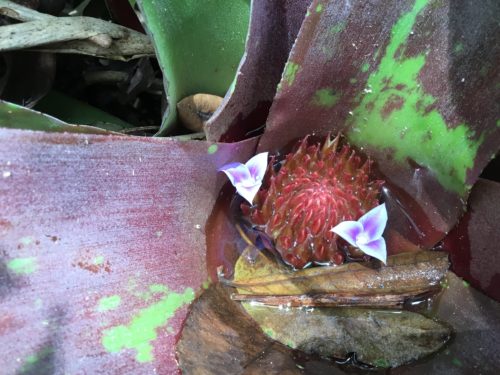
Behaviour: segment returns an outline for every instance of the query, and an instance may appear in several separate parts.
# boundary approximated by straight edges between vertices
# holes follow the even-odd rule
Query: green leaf
[[[139,0],[139,5],[154,43],[159,63],[164,75],[164,81],[169,105],[164,115],[159,134],[163,135],[176,123],[177,117],[176,104],[185,97],[197,93],[205,93],[224,96],[234,78],[245,47],[245,40],[249,22],[250,0],[210,0],[206,1],[192,0],[175,1],[163,0]]]
[[[134,126],[108,113],[86,103],[68,96],[56,91],[51,91],[48,95],[43,98],[34,108],[40,111],[55,116],[60,119],[72,124],[89,125],[112,131],[119,131],[123,129],[135,127]]]
[[[112,132],[95,127],[83,125],[74,125],[68,124],[58,119],[42,113],[11,103],[3,101],[0,101],[0,128],[22,129],[29,130],[33,130],[49,132],[63,132],[76,133],[99,134],[108,134]]]

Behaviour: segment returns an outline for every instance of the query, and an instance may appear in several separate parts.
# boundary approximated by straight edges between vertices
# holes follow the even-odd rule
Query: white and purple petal
[[[252,186],[255,184],[246,165],[239,163],[229,163],[218,169],[218,171],[224,172],[226,174],[233,186],[236,186],[237,184],[241,184],[245,186]]]
[[[353,246],[357,247],[356,239],[363,231],[363,226],[359,222],[355,221],[345,221],[340,223],[330,230],[335,233],[341,237]]]
[[[365,240],[361,242],[367,243],[379,239],[382,235],[385,229],[387,223],[388,217],[386,208],[385,203],[377,206],[363,215],[358,221],[363,227],[364,236]]]
[[[267,169],[268,161],[268,152],[263,152],[265,153],[260,153],[254,156],[249,160],[245,164],[249,170],[250,174],[256,184],[263,181],[264,176]]]
[[[387,255],[385,238],[381,237],[377,239],[368,243],[364,244],[359,243],[358,248],[368,255],[372,257],[376,258],[380,260],[386,265]]]
[[[241,184],[236,184],[235,186],[237,193],[241,196],[251,204],[253,204],[253,200],[258,192],[262,184],[263,183],[258,183],[251,186],[245,186]]]

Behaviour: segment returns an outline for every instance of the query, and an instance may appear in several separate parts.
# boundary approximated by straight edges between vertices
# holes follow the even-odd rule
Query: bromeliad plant
[[[274,247],[284,261],[298,270],[313,264],[342,264],[346,257],[355,258],[364,253],[386,262],[386,250],[385,241],[382,236],[387,220],[385,205],[377,206],[382,181],[373,179],[370,175],[371,160],[363,161],[359,155],[345,144],[339,152],[339,136],[332,140],[328,136],[322,145],[309,145],[306,137],[295,152],[287,155],[279,165],[279,171],[275,172],[274,166],[268,167],[267,163],[268,153],[261,153],[249,160],[246,165],[230,164],[220,169],[225,172],[236,189],[251,205],[242,204],[241,209],[252,225],[272,239]],[[355,247],[350,250],[340,242],[338,235]],[[265,177],[267,184],[259,190]]]
[[[500,131],[495,93],[498,48],[486,42],[495,38],[494,4],[461,4],[451,1],[414,0],[377,2],[320,0],[272,2],[253,0],[245,53],[235,76],[237,61],[224,55],[225,39],[245,41],[239,34],[227,30],[242,23],[227,21],[225,15],[242,14],[233,7],[248,6],[248,1],[216,1],[209,18],[199,2],[184,2],[177,12],[173,1],[139,1],[152,36],[168,86],[169,111],[164,115],[163,135],[175,121],[175,102],[198,91],[221,94],[235,77],[222,105],[206,127],[207,142],[168,140],[80,134],[53,134],[15,130],[0,131],[0,204],[2,344],[1,366],[7,373],[33,368],[72,373],[113,368],[118,364],[131,372],[177,372],[173,346],[195,293],[208,278],[206,267],[206,241],[231,246],[238,238],[232,226],[222,226],[219,233],[202,232],[224,181],[213,172],[230,162],[245,162],[260,152],[276,153],[291,141],[311,134],[344,133],[348,142],[375,161],[388,189],[381,192],[389,217],[384,236],[388,252],[432,247],[445,236],[464,212],[464,202],[484,166],[497,151]],[[372,232],[365,217],[384,209],[377,200],[321,229],[326,236],[342,235],[348,245],[361,249],[377,240],[382,226]],[[262,173],[232,165],[249,180],[235,179],[249,204]],[[0,117],[13,127],[26,123],[23,110],[4,105]],[[204,60],[194,52],[207,51],[214,59],[203,70],[203,84],[187,83]],[[478,340],[469,339],[450,347],[451,353],[477,352]],[[483,351],[482,365],[497,368],[496,356]],[[65,130],[54,119],[47,119],[47,129]],[[210,78],[220,74],[225,88],[213,86]],[[495,329],[480,338],[494,342]],[[463,360],[464,368],[474,368],[473,359]],[[480,269],[497,262],[481,259]],[[265,123],[261,138],[251,138]],[[453,355],[436,359],[445,365]],[[204,49],[185,41],[194,38]],[[261,201],[249,213],[260,211]]]

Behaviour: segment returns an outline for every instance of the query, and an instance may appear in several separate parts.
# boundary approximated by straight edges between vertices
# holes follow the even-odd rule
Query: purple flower
[[[227,164],[217,170],[225,173],[239,194],[251,204],[252,204],[254,198],[261,186],[267,167],[268,161],[268,152],[264,152],[256,155],[249,160],[245,164],[239,163],[233,163]]]
[[[388,217],[385,203],[372,209],[356,221],[345,221],[340,223],[331,230],[352,245],[358,248],[367,254],[380,260],[385,264],[387,256],[386,245],[384,238],[382,236],[386,226]]]

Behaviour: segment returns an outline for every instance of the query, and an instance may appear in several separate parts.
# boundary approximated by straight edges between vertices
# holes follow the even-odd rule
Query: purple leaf
[[[379,1],[315,0],[310,7],[289,57],[278,92],[274,100],[258,150],[278,151],[294,140],[309,134],[343,133],[351,144],[362,148],[375,162],[386,183],[384,197],[390,217],[386,237],[389,253],[401,251],[401,239],[411,242],[413,248],[433,246],[445,236],[463,213],[468,190],[475,182],[484,167],[499,148],[498,103],[495,86],[498,82],[496,64],[500,55],[500,44],[494,43],[498,31],[493,20],[498,8],[491,2],[461,4],[450,0],[435,2],[407,0],[389,2]]]
[[[41,373],[44,366],[52,366],[48,373],[97,373],[107,368],[109,373],[123,367],[132,373],[178,373],[174,346],[188,310],[187,306],[195,293],[208,278],[205,249],[206,239],[204,228],[224,180],[223,175],[209,172],[232,160],[248,160],[255,148],[255,140],[231,144],[217,144],[216,153],[206,142],[190,141],[183,142],[154,138],[61,134],[2,129],[0,133],[0,316],[1,373],[22,373],[24,367],[33,366]],[[44,357],[44,353],[57,361],[48,363],[42,359],[34,364],[28,358]]]
[[[260,0],[253,0],[251,7],[251,16],[244,57],[241,61],[234,82],[234,90],[227,94],[220,108],[210,119],[205,127],[208,141],[218,141],[231,142],[245,138],[249,132],[264,125],[285,64],[311,0],[283,0],[278,1]]]

